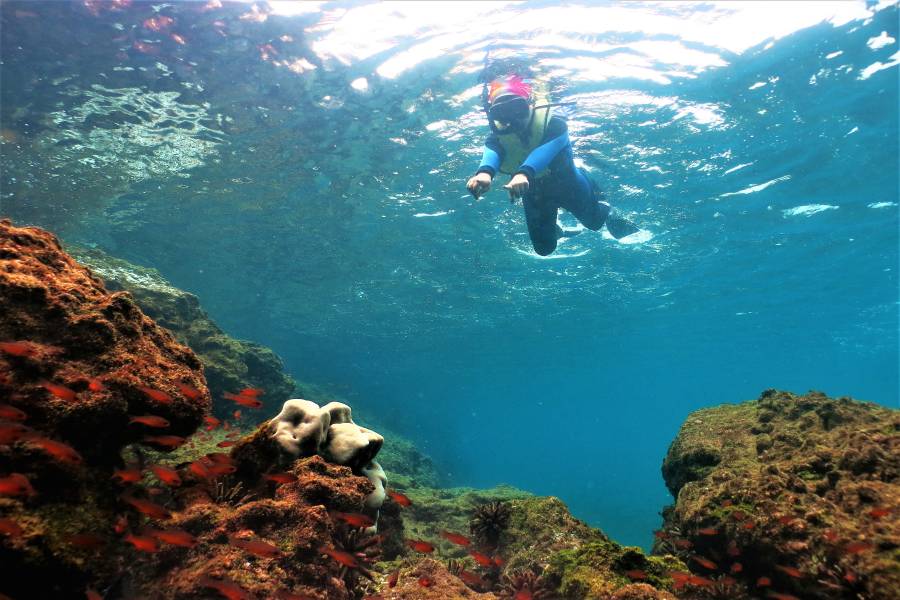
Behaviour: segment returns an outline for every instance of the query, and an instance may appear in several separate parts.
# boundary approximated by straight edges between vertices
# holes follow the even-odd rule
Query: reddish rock
[[[85,586],[97,580],[112,582],[134,551],[117,538],[112,526],[127,508],[117,500],[123,489],[111,479],[112,467],[120,467],[122,447],[148,435],[185,437],[194,431],[211,404],[197,356],[143,314],[127,292],[109,293],[98,279],[66,254],[54,236],[37,228],[17,228],[6,220],[0,221],[0,401],[24,413],[24,420],[13,425],[0,422],[0,476],[18,472],[35,490],[31,495],[0,496],[0,515],[23,529],[19,537],[0,536],[0,559],[4,572],[16,575],[2,578],[2,590],[13,597],[83,597]],[[157,415],[170,423],[162,430],[128,423],[133,415]],[[182,395],[175,383],[185,383],[200,392],[193,400]],[[132,514],[130,527],[139,520]]]
[[[198,358],[187,348],[177,343],[172,335],[143,314],[127,292],[108,293],[99,279],[67,255],[53,235],[36,228],[15,228],[8,220],[0,221],[0,341],[30,346],[33,352],[13,353],[0,349],[0,396],[30,416],[25,424],[40,430],[44,435],[70,444],[92,464],[119,462],[118,451],[127,444],[160,432],[129,424],[129,415],[160,415],[171,423],[164,433],[182,436],[193,433],[211,404]],[[201,397],[194,401],[182,395],[176,385],[179,381],[201,391]],[[165,393],[172,402],[153,400],[143,388]]]
[[[492,593],[479,593],[467,587],[459,577],[452,575],[442,563],[429,558],[425,558],[420,560],[411,567],[401,569],[397,585],[392,589],[385,586],[380,593],[384,600],[437,600],[460,599],[483,600],[496,600],[497,596]]]

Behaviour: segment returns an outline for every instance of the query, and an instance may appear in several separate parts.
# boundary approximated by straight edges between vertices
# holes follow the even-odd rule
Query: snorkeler
[[[477,199],[488,191],[498,171],[512,176],[505,188],[509,193],[511,201],[522,198],[528,231],[535,252],[543,257],[556,250],[558,239],[573,235],[572,230],[563,230],[557,223],[558,209],[563,208],[575,216],[583,226],[598,231],[605,223],[610,234],[617,240],[637,232],[639,228],[615,213],[609,203],[603,200],[601,191],[583,170],[575,166],[566,120],[551,114],[551,104],[538,100],[533,87],[518,75],[512,74],[485,83],[482,98],[492,132],[486,141],[480,166],[467,183],[467,189]]]

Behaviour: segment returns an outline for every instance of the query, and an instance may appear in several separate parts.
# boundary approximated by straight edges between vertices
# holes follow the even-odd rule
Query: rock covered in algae
[[[672,582],[666,575],[670,570],[686,569],[685,565],[673,557],[647,557],[640,549],[621,546],[610,540],[600,531],[574,518],[562,501],[552,497],[535,497],[516,489],[503,486],[487,490],[475,490],[467,488],[443,489],[409,486],[402,490],[412,501],[411,505],[397,510],[404,539],[425,540],[436,548],[432,556],[451,560],[456,568],[476,575],[483,581],[469,586],[475,591],[510,595],[502,582],[514,580],[519,573],[535,573],[545,594],[539,597],[557,600],[605,598],[635,581],[637,571],[645,571],[647,583],[664,589],[671,588]],[[471,545],[463,547],[448,540],[442,532],[468,534],[469,524],[478,507],[501,502],[508,510],[508,516],[495,544],[485,545],[471,535]],[[387,501],[382,510],[383,531],[391,540],[395,502]],[[494,560],[493,567],[480,564],[472,555],[473,551]],[[386,544],[385,559],[397,556],[388,553]],[[406,597],[386,595],[386,599]],[[671,598],[660,592],[659,598]]]
[[[284,366],[280,358],[271,350],[253,342],[234,339],[223,332],[210,318],[201,306],[196,296],[174,286],[155,269],[139,266],[111,256],[99,249],[72,248],[72,255],[104,281],[109,290],[128,290],[143,311],[160,325],[171,331],[179,341],[194,350],[202,363],[209,388],[217,401],[227,392],[234,392],[246,388],[262,388],[265,392],[262,400],[270,409],[278,406],[294,393],[295,381],[284,372]],[[232,404],[222,405],[222,416],[233,411]]]
[[[690,415],[669,450],[662,472],[677,503],[665,511],[665,526],[656,548],[678,553],[707,578],[736,580],[734,595],[767,588],[757,583],[771,581],[771,590],[805,599],[866,598],[876,600],[894,600],[900,587],[900,411],[846,398],[831,398],[815,391],[802,396],[768,389],[758,400],[700,410]]]
[[[128,292],[108,292],[102,282],[64,252],[54,235],[36,228],[17,228],[5,219],[0,222],[0,394],[4,416],[0,426],[0,471],[3,478],[15,476],[29,483],[20,494],[5,487],[0,499],[0,516],[20,529],[0,539],[0,565],[17,576],[0,579],[0,590],[14,597],[66,597],[83,594],[83,585],[96,574],[110,574],[124,555],[119,549],[99,554],[111,539],[119,490],[110,478],[114,467],[121,466],[120,451],[127,444],[144,441],[149,434],[178,440],[194,431],[211,404],[198,358],[142,312]],[[151,415],[162,428],[151,428],[132,419]]]

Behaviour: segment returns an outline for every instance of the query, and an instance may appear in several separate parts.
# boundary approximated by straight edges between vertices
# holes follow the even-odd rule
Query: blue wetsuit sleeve
[[[494,150],[485,145],[480,165],[476,173],[487,172],[493,177],[496,173],[501,163],[500,155]]]
[[[570,142],[567,131],[562,131],[564,132],[539,146],[533,150],[519,168],[517,173],[523,173],[530,179],[534,179],[534,177],[548,167],[555,157],[568,146],[570,146]]]

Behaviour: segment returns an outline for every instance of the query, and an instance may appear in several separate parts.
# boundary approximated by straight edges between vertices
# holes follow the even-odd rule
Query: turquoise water
[[[687,413],[705,406],[756,398],[763,389],[818,390],[898,407],[898,11],[896,3],[405,3],[203,4],[4,2],[2,6],[2,214],[159,270],[175,284],[198,295],[207,311],[229,334],[271,346],[298,379],[326,386],[406,435],[438,462],[447,485],[489,486],[500,482],[562,498],[576,515],[625,543],[649,545],[661,508],[672,501],[660,477],[661,460]],[[487,50],[527,57],[550,80],[556,100],[578,102],[567,114],[577,156],[614,203],[646,231],[626,244],[587,230],[544,259],[531,252],[522,210],[498,190],[476,203],[463,188],[478,163],[487,126],[479,104],[477,77]]]

